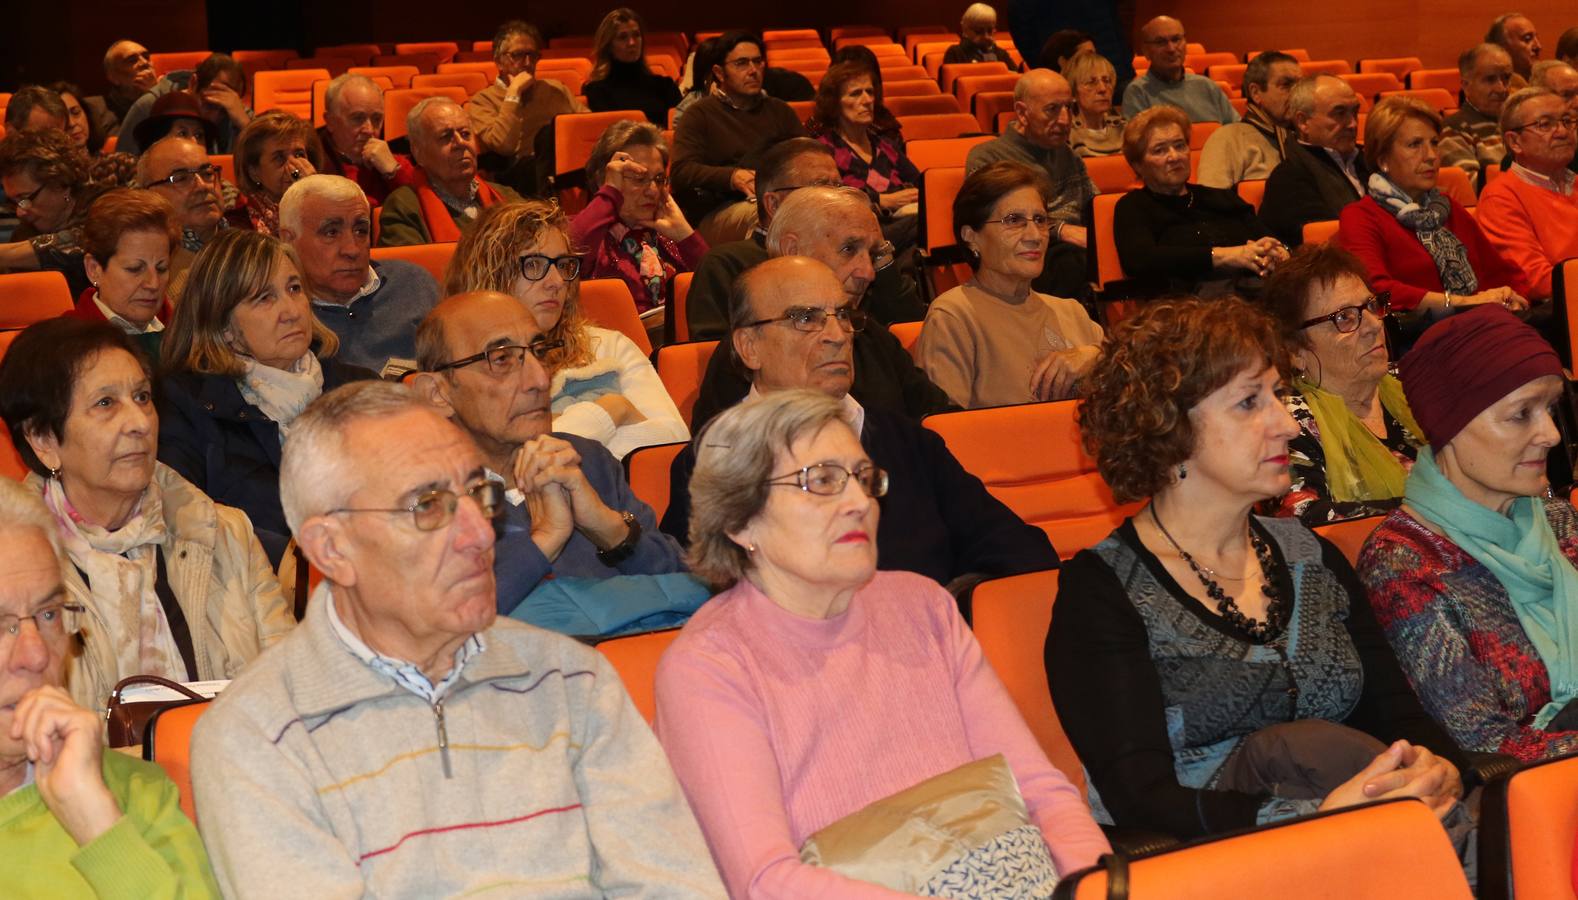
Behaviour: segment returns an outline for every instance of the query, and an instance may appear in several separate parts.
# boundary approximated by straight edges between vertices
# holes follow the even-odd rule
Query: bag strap
[[[1128,858],[1118,853],[1109,853],[1102,856],[1099,861],[1105,868],[1107,875],[1107,900],[1129,900],[1129,887]]]
[[[156,561],[156,574],[155,589],[168,622],[175,642],[185,665],[188,681],[198,680],[195,652],[189,625],[181,605],[175,597],[168,578],[164,558],[163,548],[156,545],[155,549]]]
[[[122,695],[125,689],[142,684],[154,684],[167,688],[195,701],[205,701],[209,699],[189,688],[184,684],[160,676],[143,674],[127,676],[119,681],[111,692],[108,707],[112,709],[122,704]]]

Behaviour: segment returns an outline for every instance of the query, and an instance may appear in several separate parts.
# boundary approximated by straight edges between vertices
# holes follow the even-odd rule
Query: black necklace
[[[1220,585],[1187,551],[1183,550],[1160,521],[1153,502],[1149,507],[1150,517],[1165,539],[1180,556],[1199,580],[1210,598],[1216,603],[1218,612],[1227,623],[1255,643],[1265,644],[1281,636],[1287,624],[1288,612],[1282,593],[1272,574],[1275,564],[1269,544],[1259,537],[1253,528],[1249,528],[1249,538],[1262,572],[1262,593],[1268,602],[1266,619],[1262,621],[1250,618],[1239,609],[1234,599],[1226,593]]]

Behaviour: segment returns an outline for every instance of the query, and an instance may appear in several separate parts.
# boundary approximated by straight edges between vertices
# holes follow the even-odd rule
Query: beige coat
[[[531,158],[536,134],[558,115],[587,112],[586,106],[576,101],[564,85],[551,79],[536,79],[530,84],[516,103],[504,103],[505,85],[498,81],[470,98],[464,105],[483,152],[492,152],[514,159]]]

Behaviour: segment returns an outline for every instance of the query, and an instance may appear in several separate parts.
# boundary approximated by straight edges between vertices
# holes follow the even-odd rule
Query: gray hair
[[[1495,53],[1510,56],[1505,48],[1497,43],[1481,43],[1463,52],[1458,58],[1457,67],[1461,78],[1468,79],[1471,75],[1480,58],[1485,55]]]
[[[422,122],[422,118],[431,107],[447,104],[462,108],[457,103],[448,97],[441,95],[433,95],[423,99],[413,106],[406,117],[407,133],[413,137],[418,136],[425,142],[431,137]]]
[[[1501,132],[1505,133],[1511,131],[1516,127],[1517,115],[1522,105],[1542,97],[1551,97],[1561,100],[1560,96],[1553,91],[1545,87],[1527,87],[1512,93],[1504,103],[1498,122],[1498,126]]]
[[[1316,92],[1324,78],[1347,86],[1346,81],[1328,74],[1318,74],[1300,78],[1291,89],[1288,102],[1290,114],[1301,113],[1307,116],[1314,116],[1316,109]],[[1353,92],[1350,85],[1349,91]]]
[[[1529,86],[1551,88],[1548,80],[1551,73],[1561,68],[1572,68],[1578,74],[1578,68],[1573,67],[1570,63],[1559,59],[1537,61],[1532,67],[1528,81]]]
[[[327,86],[324,101],[324,107],[326,111],[332,111],[337,107],[340,95],[345,88],[353,84],[361,85],[370,88],[375,91],[381,100],[383,96],[383,89],[368,76],[346,72],[332,79]]]
[[[1508,12],[1500,15],[1493,19],[1486,35],[1485,42],[1501,45],[1505,45],[1507,38],[1505,27],[1507,22],[1514,18],[1528,18],[1522,12]]]
[[[871,200],[862,190],[847,186],[836,187],[813,185],[791,192],[778,207],[767,230],[766,246],[770,256],[776,257],[785,254],[783,243],[788,234],[795,233],[803,239],[808,235],[825,233],[830,225],[832,212],[839,207],[858,207],[866,212],[871,212]]]
[[[146,147],[137,158],[135,174],[137,188],[147,188],[152,180],[151,173],[151,161],[157,154],[153,151],[165,144],[178,141],[188,145],[198,146],[203,151],[206,159],[207,153],[206,148],[189,139],[170,134]]]
[[[59,562],[63,562],[64,554],[55,519],[45,506],[39,493],[21,482],[8,478],[0,478],[0,530],[11,528],[19,529],[36,528],[43,532]]]
[[[589,184],[597,188],[602,185],[607,164],[616,153],[631,147],[646,146],[656,149],[666,167],[669,161],[670,153],[661,129],[647,121],[619,120],[608,126],[592,149],[585,168]]]
[[[845,421],[843,404],[821,392],[805,389],[779,390],[738,404],[717,415],[696,438],[696,464],[689,484],[692,512],[689,524],[689,550],[685,559],[693,574],[718,590],[733,586],[753,566],[748,553],[728,535],[745,527],[764,510],[770,488],[766,485],[779,452],[786,450],[802,437],[815,434],[832,421]]]
[[[298,239],[306,233],[301,220],[303,204],[310,197],[316,197],[331,202],[348,202],[356,199],[368,205],[364,191],[353,181],[342,176],[326,174],[314,174],[305,177],[289,186],[279,202],[278,216],[281,229],[289,229]]]
[[[977,1],[966,8],[960,22],[968,22],[972,21],[979,22],[990,20],[994,22],[997,20],[997,12],[991,5]]]

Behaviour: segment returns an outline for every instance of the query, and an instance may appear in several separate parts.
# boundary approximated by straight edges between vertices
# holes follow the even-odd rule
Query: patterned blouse
[[[1326,459],[1317,422],[1303,394],[1290,389],[1284,402],[1301,431],[1289,444],[1291,488],[1276,504],[1275,515],[1295,516],[1311,527],[1341,521],[1382,514],[1396,508],[1401,500],[1397,498],[1341,502],[1330,499],[1326,475]],[[1419,447],[1426,443],[1422,438],[1413,434],[1383,407],[1386,435],[1381,442],[1407,470],[1411,469]]]
[[[1082,116],[1076,116],[1069,137],[1070,145],[1076,155],[1082,157],[1110,156],[1120,153],[1122,149],[1122,136],[1125,120],[1117,111],[1109,111],[1104,118],[1101,129],[1092,129],[1085,125]]]
[[[872,157],[869,163],[854,150],[836,129],[828,129],[817,138],[832,149],[835,162],[841,174],[844,184],[865,191],[875,204],[879,201],[881,195],[906,188],[919,186],[920,173],[898,146],[873,130],[870,134]]]

